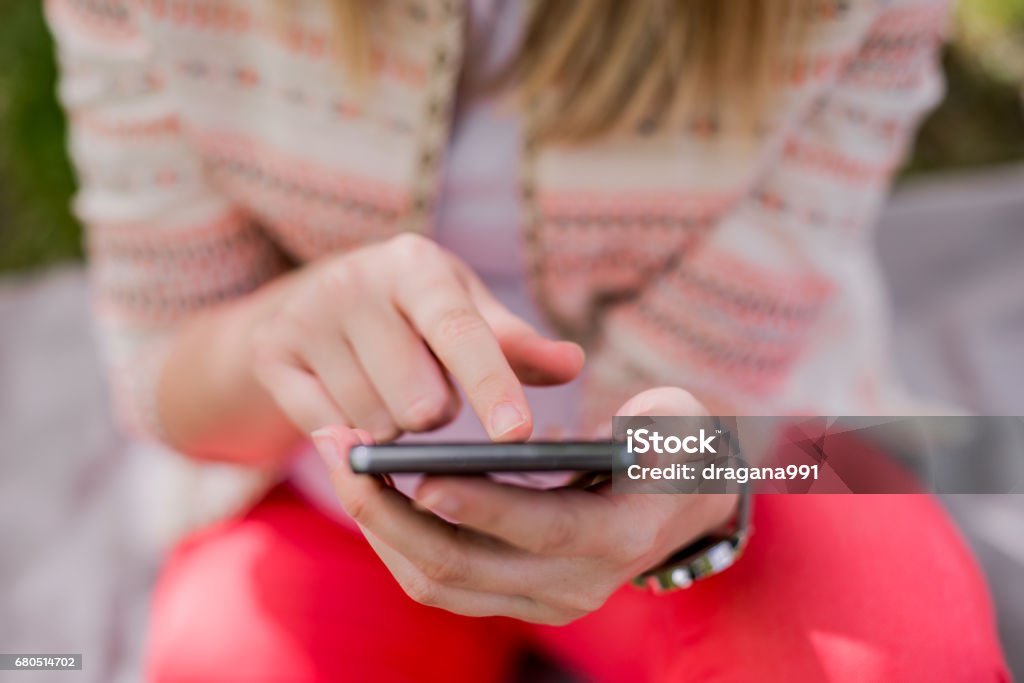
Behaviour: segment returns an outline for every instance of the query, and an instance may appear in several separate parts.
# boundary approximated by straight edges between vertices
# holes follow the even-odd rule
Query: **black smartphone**
[[[380,445],[361,445],[353,447],[349,455],[351,468],[355,473],[382,474],[420,473],[425,474],[478,474],[504,472],[546,472],[559,471],[597,473],[609,473],[632,464],[632,456],[624,443],[609,441],[565,441],[561,442],[493,443],[407,443]]]

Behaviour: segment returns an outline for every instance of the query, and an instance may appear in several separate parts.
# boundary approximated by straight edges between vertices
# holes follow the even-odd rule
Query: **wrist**
[[[272,317],[292,277],[284,276],[245,296],[199,314],[182,326],[168,349],[157,383],[157,409],[164,436],[172,448],[198,459],[229,461],[259,467],[275,467],[301,436],[277,408],[275,402],[254,377],[248,351],[253,333],[262,322]]]
[[[680,504],[674,518],[674,527],[671,534],[665,536],[669,539],[663,556],[654,559],[653,566],[683,547],[704,536],[715,535],[727,529],[736,517],[740,497],[738,493],[703,494],[665,494],[679,496]]]
[[[720,494],[701,494],[705,499],[703,505],[705,512],[705,523],[703,529],[705,534],[717,532],[729,527],[736,517],[741,496],[737,493],[722,493]]]
[[[707,502],[709,513],[706,518],[705,532],[685,542],[660,563],[633,579],[632,585],[660,593],[688,587],[694,582],[725,570],[734,563],[742,553],[752,529],[750,522],[752,500],[749,485],[742,485],[739,494],[701,494],[712,498],[717,497],[721,500]],[[722,516],[727,510],[728,516]]]

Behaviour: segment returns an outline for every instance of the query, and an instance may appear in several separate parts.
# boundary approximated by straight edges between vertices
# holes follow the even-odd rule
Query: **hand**
[[[386,242],[363,247],[316,264],[289,283],[284,293],[274,299],[272,314],[262,315],[250,337],[250,365],[254,374],[293,423],[307,433],[324,425],[343,425],[363,429],[379,442],[393,439],[403,431],[426,431],[451,421],[459,409],[458,396],[450,381],[458,382],[492,440],[523,440],[531,434],[532,422],[521,384],[556,384],[570,381],[582,368],[583,352],[576,344],[547,340],[499,304],[467,266],[425,237],[405,233]]]
[[[331,427],[313,434],[315,443],[331,469],[332,482],[343,505],[405,591],[418,602],[469,616],[501,615],[544,624],[565,624],[599,608],[625,581],[662,561],[669,554],[727,520],[736,503],[735,495],[612,494],[607,488],[598,492],[569,489],[549,491],[529,490],[481,479],[436,477],[425,480],[416,493],[415,502],[445,518],[417,509],[404,496],[372,477],[353,474],[347,464],[347,449],[369,435]],[[641,393],[622,406],[619,415],[703,415],[703,407],[689,394],[681,389],[661,388]]]

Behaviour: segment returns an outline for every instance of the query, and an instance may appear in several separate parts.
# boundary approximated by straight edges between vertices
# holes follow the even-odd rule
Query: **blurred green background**
[[[68,200],[75,184],[64,150],[64,120],[54,98],[55,69],[51,42],[42,21],[40,1],[32,0],[6,0],[0,3],[0,108],[0,272],[15,271],[81,257],[80,232],[69,212]],[[959,167],[974,167],[1024,160],[1024,0],[962,0],[958,3],[954,39],[945,53],[948,82],[947,99],[922,128],[906,175]]]

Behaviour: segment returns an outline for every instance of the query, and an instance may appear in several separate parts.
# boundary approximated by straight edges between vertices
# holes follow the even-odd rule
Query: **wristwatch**
[[[740,485],[736,514],[720,531],[707,534],[674,553],[662,563],[634,578],[632,582],[634,586],[648,589],[655,593],[663,593],[686,588],[696,581],[721,572],[730,566],[741,556],[752,530],[750,522],[752,502],[749,483]]]

